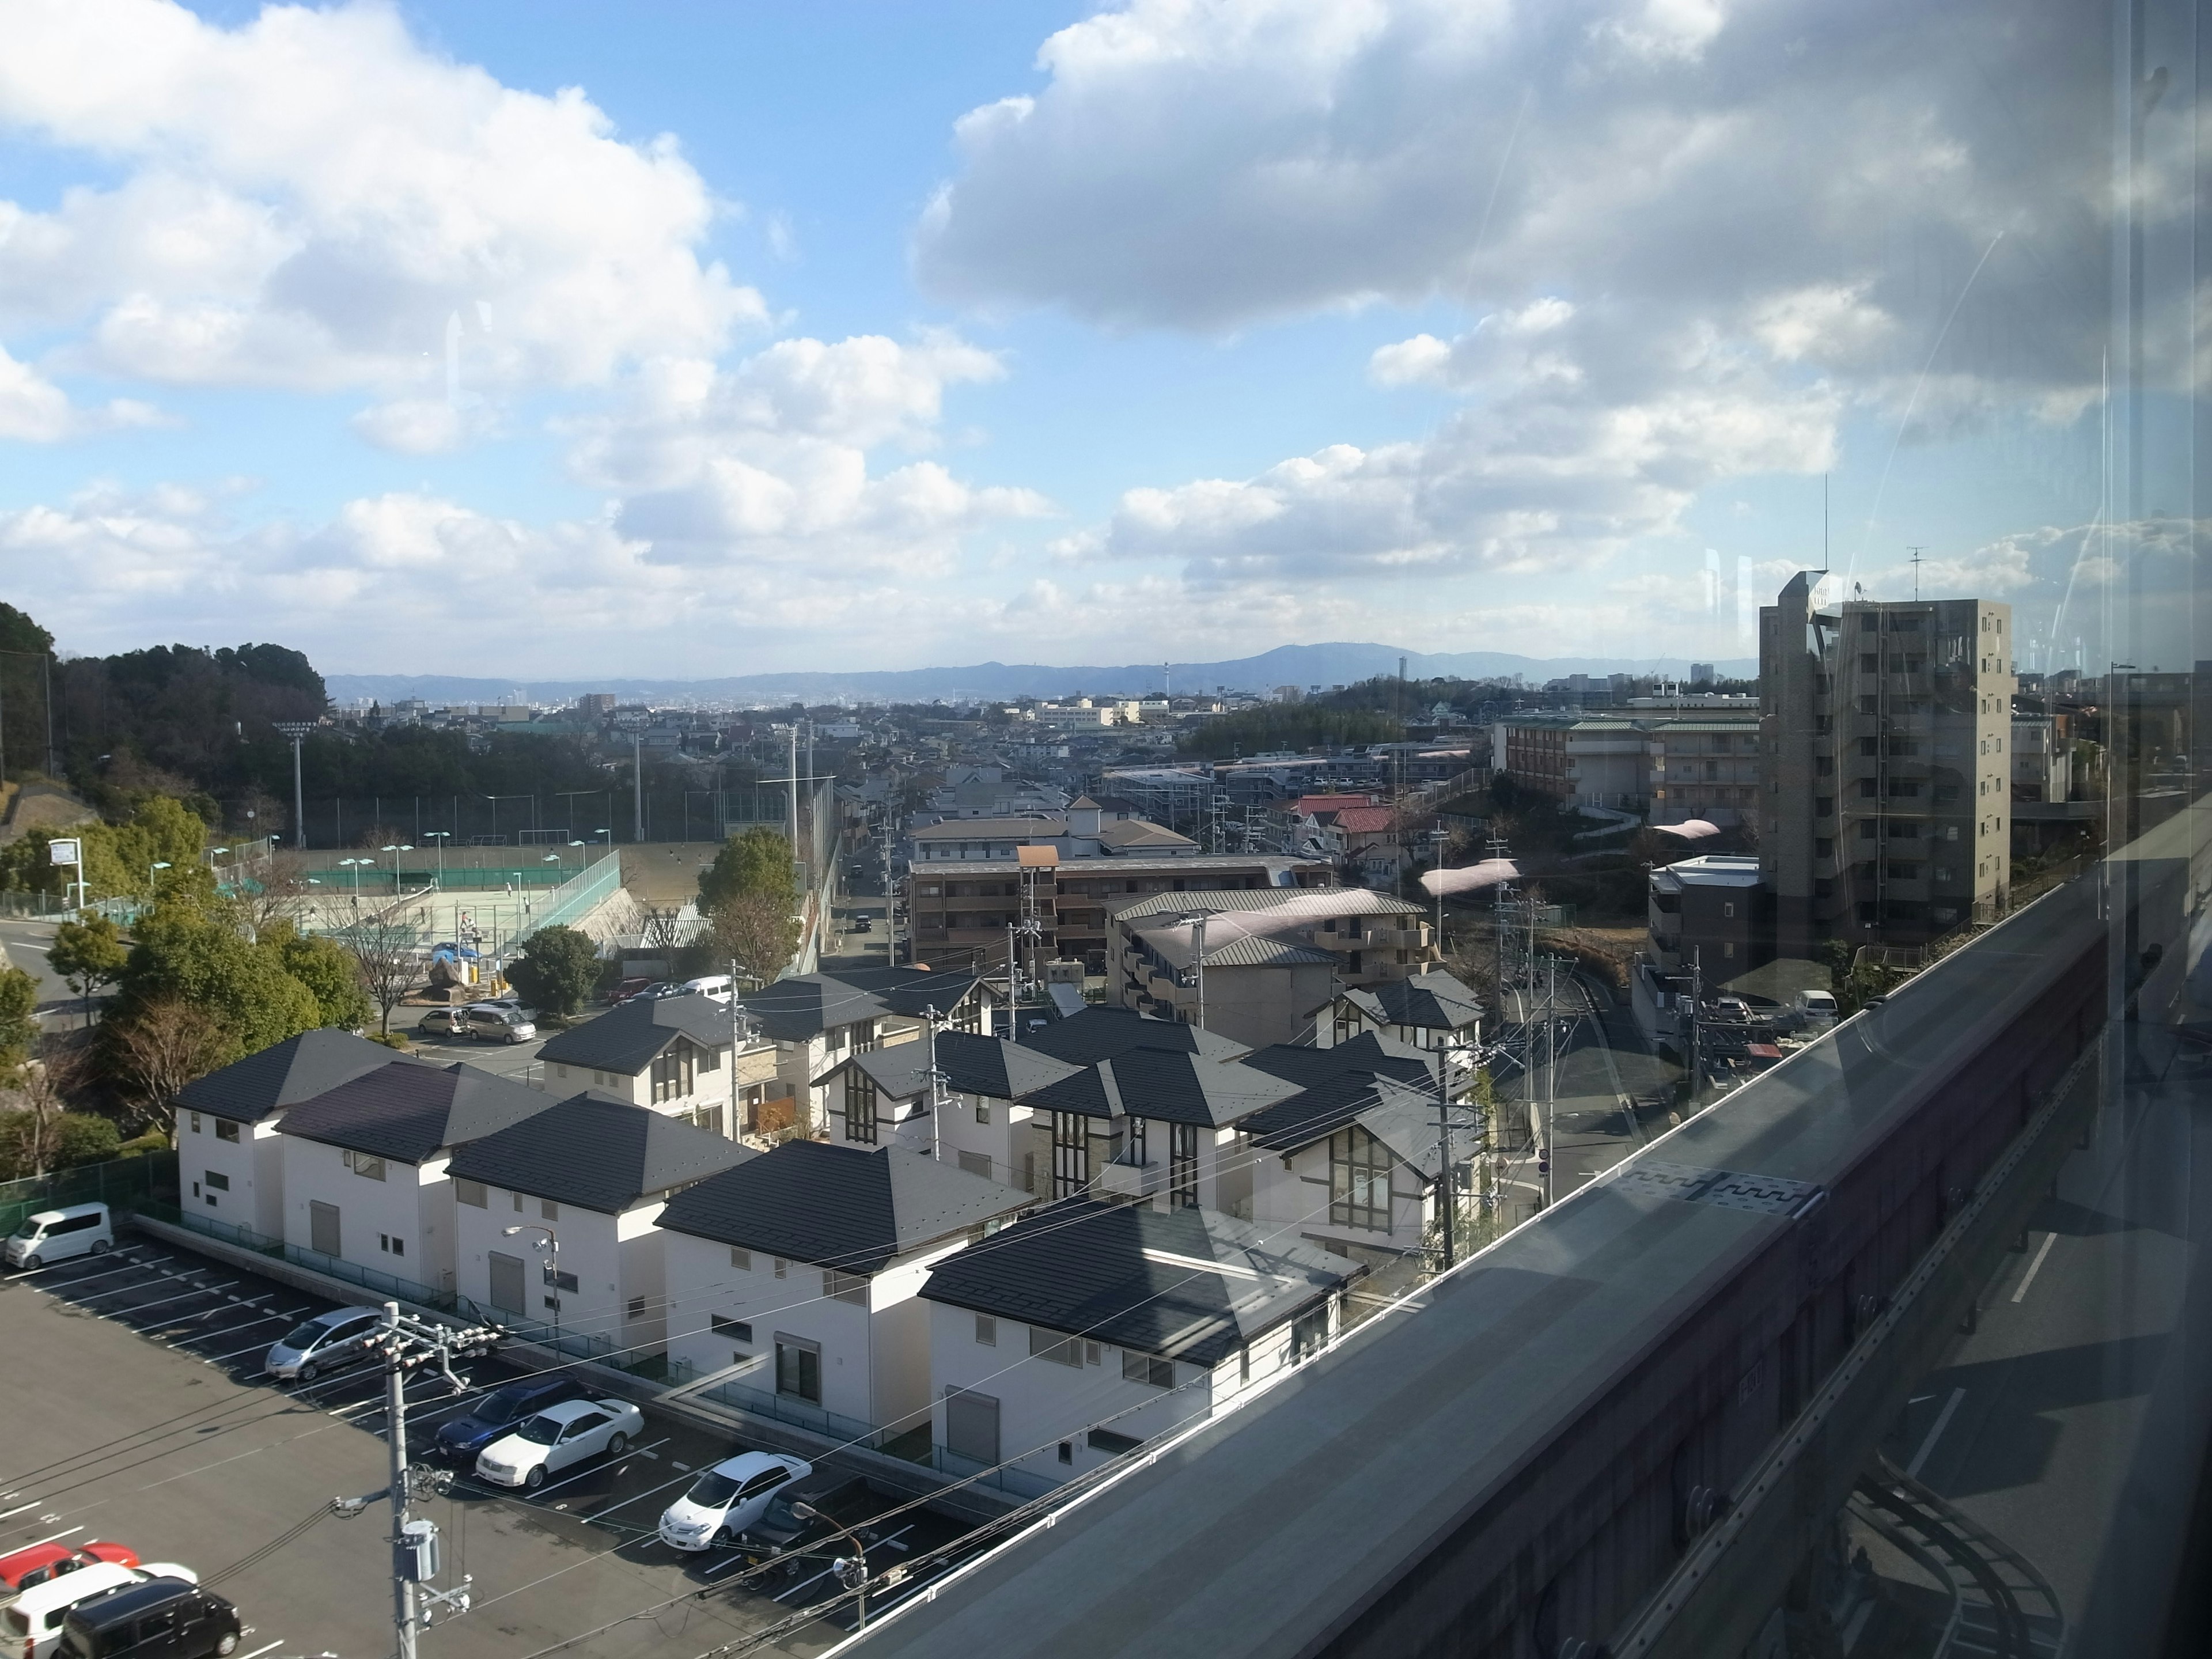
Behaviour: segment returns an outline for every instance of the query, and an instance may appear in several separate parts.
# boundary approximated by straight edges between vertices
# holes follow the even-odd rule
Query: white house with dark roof
[[[921,1035],[929,1010],[959,1030],[988,1030],[993,993],[971,972],[887,966],[799,975],[775,981],[738,1000],[761,1036],[775,1043],[778,1078],[787,1091],[801,1133],[820,1129],[826,1121],[827,1099],[816,1079],[852,1054],[913,1040]],[[786,1127],[783,1123],[763,1122],[763,1131]]]
[[[582,1351],[636,1355],[657,1349],[667,1338],[664,1233],[655,1224],[670,1197],[690,1185],[762,1154],[719,1134],[652,1109],[587,1092],[550,1104],[532,1116],[456,1148],[446,1167],[453,1186],[457,1291],[495,1320],[538,1336],[550,1332]]]
[[[1478,1149],[1477,1114],[1464,1100],[1470,1079],[1460,1067],[1449,1073],[1455,1103],[1440,1114],[1435,1078],[1440,1055],[1377,1037],[1370,1031],[1328,1048],[1283,1045],[1255,1052],[1245,1064],[1279,1077],[1296,1091],[1246,1118],[1241,1126],[1250,1148],[1255,1222],[1374,1267],[1431,1249],[1445,1191],[1438,1174],[1449,1160],[1462,1194],[1470,1188],[1469,1163]]]
[[[932,1045],[928,1040],[853,1054],[816,1081],[825,1090],[830,1136],[834,1144],[863,1146],[895,1145],[940,1158],[968,1172],[1033,1192],[1036,1160],[1031,1111],[1020,1097],[1079,1070],[1037,1049],[995,1036],[950,1030],[938,1034],[933,1045],[938,1079],[937,1109],[933,1115],[930,1085]]]
[[[454,1289],[455,1255],[453,1188],[446,1170],[453,1150],[545,1110],[550,1103],[544,1093],[465,1065],[428,1066],[395,1056],[382,1066],[290,1107],[276,1127],[283,1144],[284,1208],[282,1237],[288,1245],[447,1295]]]
[[[1335,999],[1328,1018],[1316,1023],[1315,1046],[1329,1047],[1368,1032],[1422,1049],[1470,1042],[1476,1037],[1484,1010],[1473,992],[1449,973],[1440,969],[1407,978],[1343,990]]]
[[[1053,1206],[938,1263],[920,1293],[929,1311],[929,1376],[933,1432],[948,1472],[966,1473],[1006,1462],[1044,1481],[1064,1481],[1194,1419],[1323,1346],[1340,1328],[1343,1288],[1365,1269],[1277,1231],[1208,1211],[1088,1202]]]
[[[246,1227],[270,1240],[283,1237],[284,1198],[283,1146],[278,1127],[289,1108],[400,1059],[388,1048],[336,1029],[316,1029],[270,1046],[193,1082],[179,1092],[177,1103],[177,1139],[182,1201],[186,1208],[215,1221]]]
[[[928,1314],[915,1297],[931,1266],[1031,1206],[1032,1197],[902,1147],[854,1148],[795,1139],[676,1194],[661,1213],[669,1304],[667,1350],[673,1367],[726,1403],[837,1434],[918,1430],[929,1413]]]
[[[696,994],[628,1001],[555,1036],[542,1047],[536,1086],[558,1096],[586,1090],[690,1122],[696,1127],[729,1136],[756,1132],[764,1103],[779,1097],[777,1045],[734,1013],[726,1001]]]

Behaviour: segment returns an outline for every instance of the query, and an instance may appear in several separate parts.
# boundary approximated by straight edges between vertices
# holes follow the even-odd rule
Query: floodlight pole
[[[294,753],[295,848],[302,852],[306,849],[302,776],[302,745],[304,738],[316,729],[313,722],[277,722],[276,729],[291,741]]]

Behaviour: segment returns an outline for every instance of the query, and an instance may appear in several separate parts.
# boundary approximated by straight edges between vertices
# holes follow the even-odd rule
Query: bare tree
[[[224,1038],[214,1021],[200,1008],[176,996],[161,996],[141,1004],[125,1021],[110,1023],[106,1032],[118,1081],[138,1121],[158,1128],[174,1143],[175,1098],[185,1086],[212,1070],[222,1054]]]
[[[89,1077],[82,1046],[64,1045],[50,1036],[41,1041],[41,1056],[21,1066],[12,1081],[10,1092],[24,1116],[22,1140],[15,1150],[21,1164],[33,1175],[46,1174],[59,1149],[61,1119],[70,1108],[70,1099]]]
[[[231,896],[241,927],[251,938],[262,938],[271,926],[283,921],[297,926],[312,897],[305,860],[297,853],[278,853],[260,865],[250,868]]]
[[[738,972],[761,983],[773,980],[790,962],[798,946],[801,926],[784,899],[768,893],[739,893],[725,898],[712,916],[706,940],[718,961],[734,962]]]
[[[645,905],[640,902],[641,948],[647,954],[671,952],[677,947],[679,927],[680,908]]]
[[[380,1010],[380,1031],[388,1035],[391,1012],[423,977],[420,925],[394,905],[380,911],[356,900],[347,923],[332,936],[355,961],[363,988]]]

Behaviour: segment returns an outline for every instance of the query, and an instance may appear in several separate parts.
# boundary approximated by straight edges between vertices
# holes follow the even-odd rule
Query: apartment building
[[[1665,825],[1701,818],[1723,827],[1734,826],[1755,815],[1762,773],[1761,738],[1755,706],[1720,719],[1690,719],[1650,726],[1646,736],[1650,822]]]
[[[1619,715],[1592,717],[1547,714],[1508,716],[1492,727],[1492,760],[1518,786],[1570,805],[1648,811],[1653,823],[1673,823],[1699,817],[1729,827],[1754,811],[1764,773],[1757,703],[1752,699],[1644,699]]]
[[[2010,606],[1978,599],[1822,604],[1819,573],[1800,573],[1761,614],[1762,735],[1770,770],[1760,838],[1761,872],[1776,901],[1778,954],[1808,958],[1823,939],[1911,945],[1976,917],[2001,915],[2009,895],[2011,711],[2015,690]]]
[[[1009,926],[1033,917],[1042,930],[1031,945],[1037,961],[1081,961],[1090,975],[1106,972],[1109,949],[1108,907],[1133,897],[1191,891],[1310,889],[1335,885],[1336,866],[1329,858],[1246,854],[1164,857],[1127,856],[1024,862],[1012,857],[945,868],[917,867],[906,884],[915,959],[943,968],[956,963],[1004,970]]]

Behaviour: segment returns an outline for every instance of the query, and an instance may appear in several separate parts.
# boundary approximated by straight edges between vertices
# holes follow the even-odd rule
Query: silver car
[[[376,1308],[356,1306],[334,1310],[301,1323],[272,1346],[264,1360],[264,1373],[277,1378],[312,1382],[318,1375],[351,1364],[366,1357],[365,1340],[383,1322],[383,1314]]]
[[[477,1041],[502,1041],[514,1044],[531,1040],[538,1035],[535,1024],[521,1009],[498,1004],[472,1005],[466,1012],[465,1025],[469,1035]]]

